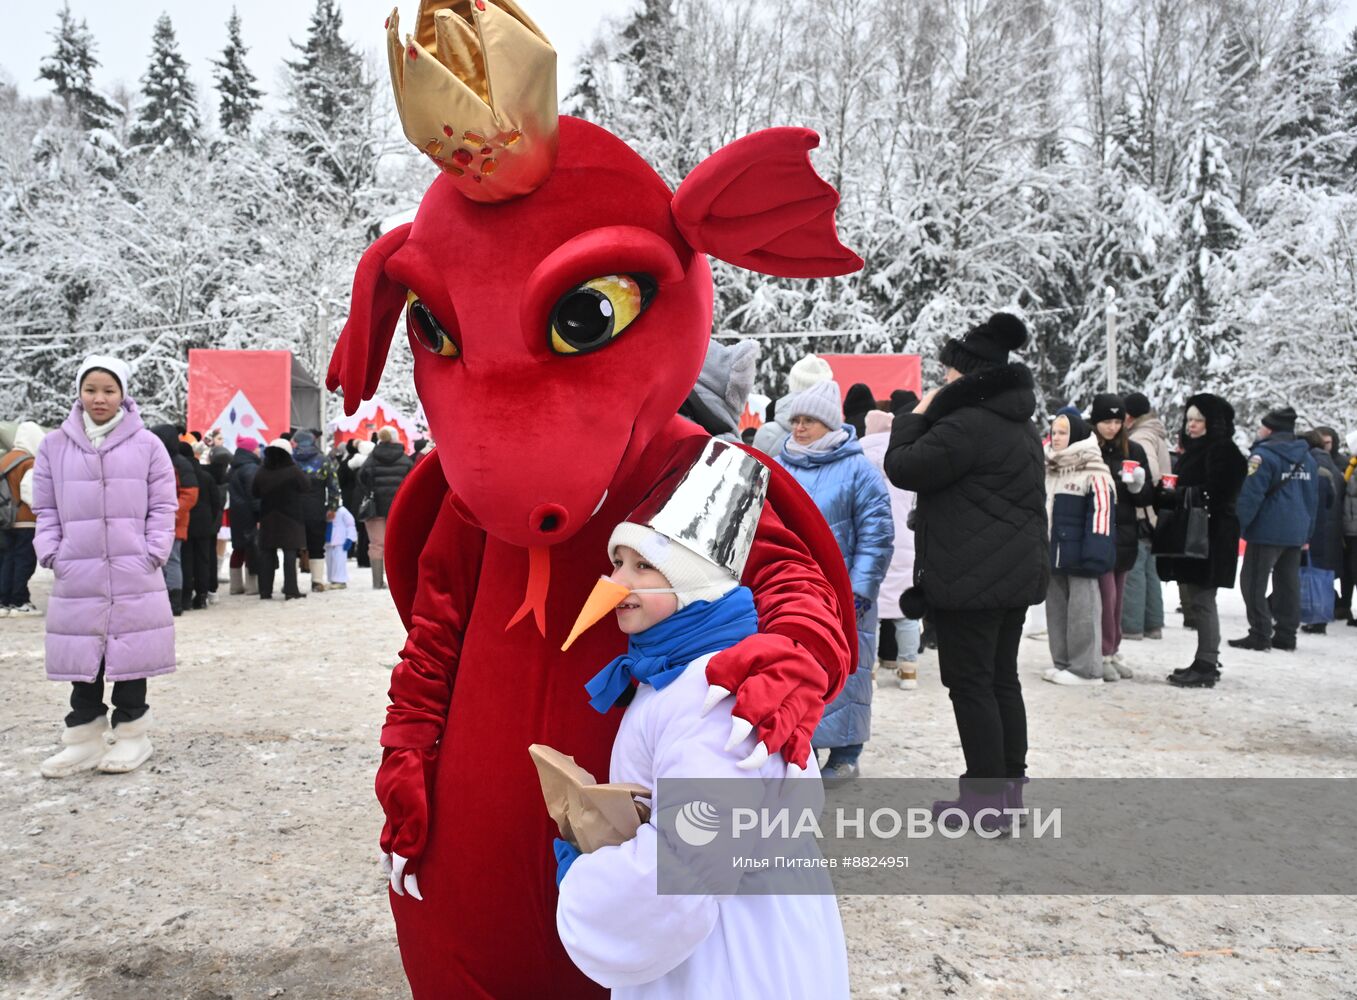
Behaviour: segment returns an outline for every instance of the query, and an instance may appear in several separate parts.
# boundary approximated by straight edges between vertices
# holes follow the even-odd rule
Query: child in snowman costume
[[[330,514],[326,529],[325,555],[326,569],[332,589],[346,589],[348,580],[347,567],[348,554],[357,543],[358,539],[355,520],[350,512],[342,505]]]
[[[820,782],[813,754],[805,772],[757,749],[747,726],[732,718],[733,697],[710,704],[705,669],[709,658],[758,630],[751,590],[739,585],[767,488],[769,470],[736,446],[712,440],[688,471],[661,484],[611,535],[607,549],[615,571],[596,586],[565,645],[610,612],[629,639],[628,652],[612,661],[586,685],[592,707],[604,713],[633,690],[612,749],[609,780],[660,789],[660,779],[742,778],[775,787],[785,780]],[[628,842],[582,854],[575,845],[557,839],[558,881],[557,929],[576,967],[620,998],[740,997],[763,996],[825,1000],[849,996],[845,939],[834,895],[658,895],[657,871],[667,840],[655,820],[665,806],[656,795],[652,816]]]

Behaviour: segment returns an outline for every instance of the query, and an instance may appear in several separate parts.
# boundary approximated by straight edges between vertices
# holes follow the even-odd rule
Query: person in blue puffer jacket
[[[1116,561],[1115,514],[1116,485],[1102,455],[1101,448],[1090,427],[1074,409],[1061,410],[1052,421],[1050,442],[1046,449],[1046,491],[1049,522],[1052,576],[1046,599],[1048,637],[1053,666],[1042,675],[1045,680],[1061,685],[1102,684],[1104,679],[1101,645],[1102,601],[1098,579],[1113,568]]]
[[[1296,411],[1289,406],[1267,413],[1250,453],[1247,476],[1236,506],[1246,545],[1240,582],[1249,622],[1249,634],[1228,644],[1235,648],[1264,652],[1273,649],[1295,651],[1300,618],[1300,592],[1299,575],[1302,548],[1308,544],[1317,524],[1318,496],[1317,468],[1306,441],[1295,436]],[[1269,576],[1272,583],[1272,597],[1267,594]]]
[[[818,383],[787,399],[783,405],[792,430],[776,460],[790,472],[813,499],[832,530],[847,563],[857,611],[859,667],[827,709],[812,738],[812,746],[831,751],[821,774],[826,781],[842,781],[857,777],[860,753],[870,734],[872,687],[871,665],[875,659],[878,591],[890,564],[894,543],[894,526],[886,480],[864,455],[854,428],[844,424],[839,385],[832,380]]]

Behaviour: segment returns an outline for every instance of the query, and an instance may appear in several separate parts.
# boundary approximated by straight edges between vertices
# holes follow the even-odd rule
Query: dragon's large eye
[[[458,357],[461,350],[451,336],[429,309],[411,290],[407,295],[407,323],[409,331],[420,344],[432,353],[446,357]]]
[[[647,275],[610,275],[589,280],[571,289],[557,301],[550,316],[550,346],[555,353],[568,355],[587,353],[606,346],[635,320],[650,304],[656,292],[656,282]]]

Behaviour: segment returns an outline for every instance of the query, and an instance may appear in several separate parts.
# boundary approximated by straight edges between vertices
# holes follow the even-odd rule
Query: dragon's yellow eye
[[[407,325],[411,334],[421,345],[434,354],[446,357],[457,357],[460,353],[460,349],[452,337],[424,303],[418,297],[414,292],[410,290],[407,294]]]
[[[604,347],[620,334],[649,306],[656,292],[656,283],[647,275],[609,275],[592,279],[571,289],[556,302],[550,317],[550,346],[555,353],[567,355],[587,353]]]

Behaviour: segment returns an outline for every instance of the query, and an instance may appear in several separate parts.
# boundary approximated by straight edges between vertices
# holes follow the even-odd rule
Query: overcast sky
[[[231,0],[209,5],[198,0],[69,0],[76,17],[87,21],[97,41],[97,82],[108,90],[120,81],[134,90],[146,66],[154,21],[162,11],[169,13],[205,103],[212,104],[210,59],[221,51]],[[279,65],[293,52],[288,40],[304,38],[313,0],[233,0],[241,15],[251,66],[265,91],[277,92]],[[0,77],[16,84],[22,93],[34,95],[49,92],[48,84],[37,80],[39,61],[53,48],[50,36],[63,0],[12,0],[0,38]],[[528,0],[525,6],[559,51],[562,94],[570,87],[576,55],[588,43],[605,17],[620,14],[633,7],[639,0]],[[379,69],[385,66],[382,24],[392,6],[391,0],[339,0],[344,20],[344,35],[374,55]],[[1357,24],[1357,0],[1340,0],[1331,28],[1346,34]],[[412,23],[418,0],[404,0],[399,5],[405,25]]]
[[[96,55],[102,65],[96,72],[96,83],[108,90],[120,81],[135,90],[146,67],[154,22],[162,11],[169,14],[199,90],[214,105],[210,59],[218,56],[225,40],[225,24],[233,3],[240,13],[249,62],[264,91],[278,91],[277,75],[283,59],[294,55],[289,39],[301,41],[305,36],[314,0],[226,0],[208,5],[199,0],[69,0],[75,18],[86,20],[97,42]],[[51,36],[63,0],[12,0],[0,34],[0,71],[26,95],[50,93],[49,84],[36,80],[41,59],[53,49]],[[562,94],[569,87],[577,54],[590,41],[603,18],[628,11],[638,0],[529,0],[524,6],[558,50]],[[373,55],[384,80],[386,64],[383,23],[393,6],[399,7],[403,26],[411,25],[418,9],[418,0],[339,0],[344,22],[343,35]]]

